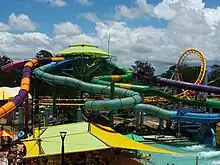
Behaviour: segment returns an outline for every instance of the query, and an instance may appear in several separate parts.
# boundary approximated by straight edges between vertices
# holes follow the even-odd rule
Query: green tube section
[[[167,110],[159,107],[153,106],[155,105],[145,104],[139,104],[135,106],[134,109],[135,112],[145,112],[155,116],[160,117],[166,119],[170,119],[172,115],[175,112]]]
[[[194,105],[206,107],[220,107],[220,103],[218,104],[215,103],[211,101],[207,101],[203,100],[205,101],[195,100],[189,100],[175,97],[171,95],[165,94],[167,93],[162,92],[152,89],[149,89],[145,90],[155,95],[159,96],[163,98],[165,98],[169,100],[177,103],[181,102],[189,105]]]
[[[132,69],[120,67],[106,60],[105,59],[105,64],[110,68],[114,69],[115,68],[119,70],[124,74],[120,75],[108,75],[93,77],[93,79],[91,81],[92,83],[97,84],[108,86],[110,86],[111,82],[111,81],[116,82],[126,82],[133,78],[133,74]],[[117,87],[127,89],[134,90],[140,92],[144,91],[151,88],[148,86],[136,85],[120,83],[115,83],[115,87]]]
[[[87,92],[94,93],[106,94],[109,95],[110,93],[110,88],[111,87],[102,85],[96,84],[87,83],[83,81],[74,78],[62,76],[54,75],[47,72],[51,71],[56,64],[52,63],[45,65],[38,68],[33,71],[34,75],[38,78],[53,84],[57,84],[69,86],[77,88]],[[119,88],[115,87],[115,95],[123,98],[111,100],[100,100],[86,101],[84,105],[86,109],[93,110],[106,110],[108,111],[114,109],[125,109],[132,108],[137,104],[141,103],[142,101],[140,94],[131,90]]]
[[[206,103],[211,104],[213,108],[219,108],[220,106],[220,101],[216,100],[208,99],[206,99]]]
[[[162,97],[174,102],[180,102],[191,105],[203,106],[208,107],[218,108],[220,107],[220,103],[219,101],[207,100],[209,101],[190,100],[178,98],[171,95],[169,95],[163,92],[158,91],[153,89],[149,86],[139,85],[127,84],[119,83],[115,83],[115,87],[130,89],[139,92],[146,92]],[[125,68],[120,67],[106,60],[106,65],[111,68],[115,68],[125,73],[122,75],[109,75],[94,77],[91,82],[95,84],[105,85],[106,86],[110,86],[112,80],[113,82],[114,80],[114,76],[119,76],[115,78],[121,82],[125,82],[133,78],[133,71],[132,73],[131,69]]]

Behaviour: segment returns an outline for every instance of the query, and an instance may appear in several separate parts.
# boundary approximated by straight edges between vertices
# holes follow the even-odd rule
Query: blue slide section
[[[198,123],[216,123],[220,121],[220,113],[215,113],[211,114],[205,113],[195,113],[180,111],[181,112],[168,110],[152,105],[146,104],[137,104],[134,108],[135,111],[140,112],[144,112],[166,119],[168,119],[180,121],[184,121]]]

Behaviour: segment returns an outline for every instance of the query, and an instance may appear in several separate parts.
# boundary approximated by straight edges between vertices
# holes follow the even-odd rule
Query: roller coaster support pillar
[[[115,91],[115,83],[113,82],[111,82],[110,91],[110,99],[113,100],[114,99]],[[114,110],[111,110],[109,113],[109,115],[110,123],[109,123],[111,127],[112,127],[114,123],[113,120],[113,116]]]

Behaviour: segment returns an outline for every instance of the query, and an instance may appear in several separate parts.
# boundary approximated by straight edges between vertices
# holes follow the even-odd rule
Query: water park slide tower
[[[146,79],[147,77],[134,72],[130,69],[118,67],[107,60],[110,55],[101,55],[97,50],[98,48],[90,45],[82,44],[81,45],[77,45],[67,48],[68,51],[60,52],[55,57],[34,59],[28,61],[13,63],[4,67],[3,69],[13,68],[19,66],[23,71],[21,84],[21,88],[18,95],[9,102],[0,108],[0,116],[2,117],[13,110],[23,102],[30,90],[31,80],[31,74],[37,79],[40,79],[50,84],[70,87],[93,94],[100,94],[106,96],[111,96],[112,98],[104,100],[99,99],[89,100],[85,100],[84,106],[86,109],[94,111],[109,111],[117,109],[127,110],[128,109],[132,109],[136,112],[144,112],[166,119],[182,121],[205,123],[215,123],[220,121],[220,114],[199,114],[190,112],[188,113],[181,113],[181,115],[177,112],[168,110],[148,104],[144,104],[143,101],[142,92],[147,92],[152,91],[164,97],[166,94],[156,91],[152,87],[148,86],[129,84],[124,83],[129,80],[136,74]],[[215,93],[220,93],[220,88],[209,86],[183,82],[175,80],[171,80],[158,77],[150,77],[150,79],[160,83],[163,82],[169,85],[173,85],[179,88]],[[97,70],[101,67],[95,67],[100,64],[103,65],[102,61],[106,67],[120,70],[121,75],[112,75],[102,76],[104,71]],[[213,106],[214,102],[208,103],[205,101],[196,102],[192,100],[183,100],[191,103],[192,104],[209,105]],[[117,98],[113,99],[111,92],[111,82],[114,82],[114,94]],[[74,70],[76,65],[80,70],[77,71],[76,75],[72,75]],[[56,107],[56,97],[54,97],[53,107]],[[83,47],[87,53],[82,52]],[[173,99],[170,96],[166,98]],[[90,56],[86,55],[90,52]],[[94,56],[98,58],[90,58]],[[87,73],[91,73],[88,76]],[[83,69],[80,67],[83,66]]]

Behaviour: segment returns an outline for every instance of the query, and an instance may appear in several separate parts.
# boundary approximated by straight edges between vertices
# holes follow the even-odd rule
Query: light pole
[[[110,36],[111,38],[110,34],[110,32],[111,34],[110,29],[108,29],[108,36],[107,40],[108,44],[108,54],[110,50]]]
[[[60,154],[62,154],[61,157],[62,155],[61,160],[62,161],[61,165],[64,165],[64,143],[67,132],[63,131],[61,133],[60,131],[60,136],[62,141],[61,150],[62,153]]]

